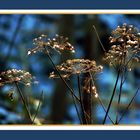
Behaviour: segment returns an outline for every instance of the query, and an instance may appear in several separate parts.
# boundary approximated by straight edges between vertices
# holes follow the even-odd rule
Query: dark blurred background
[[[116,78],[116,73],[106,64],[102,60],[104,54],[92,26],[95,25],[101,40],[107,50],[110,48],[109,41],[109,37],[113,29],[124,23],[132,24],[140,29],[140,15],[103,14],[95,15],[97,14],[81,15],[76,14],[74,15],[35,15],[21,15],[16,14],[12,15],[0,15],[0,63],[1,65],[0,70],[2,71],[13,68],[26,70],[36,77],[40,84],[33,84],[31,87],[21,86],[23,92],[29,102],[29,105],[32,113],[34,116],[42,91],[44,92],[44,98],[41,107],[37,116],[36,123],[51,124],[80,124],[71,98],[64,84],[59,79],[53,80],[48,78],[50,72],[54,70],[47,57],[41,53],[37,53],[36,55],[28,56],[27,53],[28,49],[33,47],[32,40],[42,34],[46,34],[50,37],[54,37],[57,34],[69,37],[69,41],[75,46],[76,53],[71,55],[64,54],[64,59],[75,58],[85,58],[97,60],[97,64],[102,64],[104,68],[103,72],[98,75],[96,82],[98,92],[105,106],[107,107],[113,88],[114,82]],[[0,88],[0,124],[11,124],[24,123],[24,112],[22,102],[19,98],[15,87],[9,86],[8,85]],[[138,64],[128,76],[128,79],[124,85],[120,109],[119,108],[120,113],[124,110],[134,94],[140,82],[140,68]],[[121,122],[123,124],[140,124],[140,96],[139,94]],[[105,114],[102,108],[95,98],[93,101],[93,124],[101,124]],[[116,96],[109,114],[115,120],[117,100]],[[52,57],[56,65],[62,62],[60,55],[54,54]],[[11,90],[14,92],[14,101],[9,100],[8,94]],[[77,85],[76,80],[72,77],[72,84],[76,92],[77,90]],[[106,123],[111,123],[108,119]]]

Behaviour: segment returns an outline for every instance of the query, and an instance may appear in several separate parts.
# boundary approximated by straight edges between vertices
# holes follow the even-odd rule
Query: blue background
[[[138,0],[104,0],[1,0],[0,3],[0,9],[139,9],[140,5]]]

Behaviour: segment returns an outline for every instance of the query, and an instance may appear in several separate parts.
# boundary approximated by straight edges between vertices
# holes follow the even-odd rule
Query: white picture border
[[[48,124],[44,125],[16,125],[12,124],[14,125],[0,125],[0,130],[140,130],[140,125],[74,125],[76,124],[70,125],[52,125]],[[80,10],[72,10],[74,9],[66,10],[37,10],[39,9],[29,10],[30,9],[22,10],[18,9],[14,10],[4,9],[6,10],[0,10],[0,14],[140,14],[140,10],[122,10],[124,9],[116,10],[111,9],[107,10],[101,10],[103,9],[95,10],[88,10],[84,9]]]

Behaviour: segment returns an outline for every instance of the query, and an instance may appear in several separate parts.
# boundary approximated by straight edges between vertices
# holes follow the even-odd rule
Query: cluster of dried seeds
[[[75,53],[74,47],[68,42],[68,38],[66,36],[66,38],[62,36],[60,36],[56,34],[55,38],[49,39],[51,38],[47,38],[47,35],[42,35],[39,37],[34,39],[33,41],[33,45],[35,45],[35,48],[31,49],[28,51],[28,55],[34,54],[38,52],[46,52],[46,50],[49,52],[53,50],[54,50],[59,53],[61,53],[65,51],[69,51],[70,52]]]
[[[0,73],[0,86],[3,86],[7,84],[11,84],[15,82],[20,82],[26,85],[26,86],[30,86],[33,78],[31,74],[30,73],[23,70],[10,69],[12,70],[8,70]]]
[[[73,60],[68,60],[64,63],[61,63],[63,64],[57,66],[57,68],[60,72],[64,78],[68,78],[70,75],[75,74],[90,73],[95,74],[101,72],[103,68],[103,66],[99,65],[101,66],[97,66],[95,61],[91,60],[93,61],[86,59],[71,59]],[[56,78],[59,76],[53,72],[51,73],[50,74],[50,78]]]
[[[127,25],[126,23],[121,26],[119,26],[112,32],[112,36],[108,39],[110,39],[111,49],[106,54],[105,61],[106,59],[108,63],[109,62],[110,65],[115,64],[122,64],[123,61],[124,65],[128,63],[129,62],[133,61],[133,60],[137,62],[140,60],[140,34],[137,28],[132,25]]]

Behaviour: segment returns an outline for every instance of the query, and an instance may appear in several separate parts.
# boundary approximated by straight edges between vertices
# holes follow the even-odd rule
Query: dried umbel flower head
[[[96,87],[91,84],[92,83],[92,79],[88,77],[86,77],[84,81],[83,90],[85,92],[89,94],[93,94],[95,97],[96,99],[98,96],[98,95]]]
[[[13,84],[15,82],[19,82],[25,84],[26,86],[30,86],[31,82],[33,78],[31,74],[30,73],[23,70],[22,70],[10,69],[12,70],[8,70],[0,73],[0,86],[3,86],[7,84]]]
[[[57,66],[57,68],[60,72],[62,75],[62,77],[67,78],[71,75],[74,74],[90,73],[95,74],[102,71],[103,67],[104,66],[99,65],[101,66],[97,66],[95,61],[91,60],[93,61],[86,59],[71,59],[73,60],[68,60],[64,63],[61,63],[63,64]],[[56,78],[59,76],[53,72],[50,74],[50,78]]]
[[[119,26],[113,31],[112,32],[112,36],[108,39],[110,39],[110,44],[112,45],[110,50],[106,54],[105,60],[106,60],[111,64],[109,65],[116,64],[122,64],[122,61],[125,65],[126,64],[131,61],[136,60],[134,61],[138,62],[140,58],[140,34],[137,28],[132,25],[127,25],[126,23],[121,26]]]
[[[33,40],[33,44],[35,45],[35,48],[31,49],[28,51],[28,55],[32,54],[36,54],[35,53],[40,51],[42,52],[46,52],[46,49],[48,53],[49,52],[53,50],[54,50],[59,53],[61,53],[65,51],[68,51],[74,53],[75,51],[73,46],[68,42],[68,38],[66,36],[66,38],[62,36],[60,36],[56,34],[55,38],[49,39],[51,38],[47,38],[47,35],[41,35],[40,37],[36,38]]]

